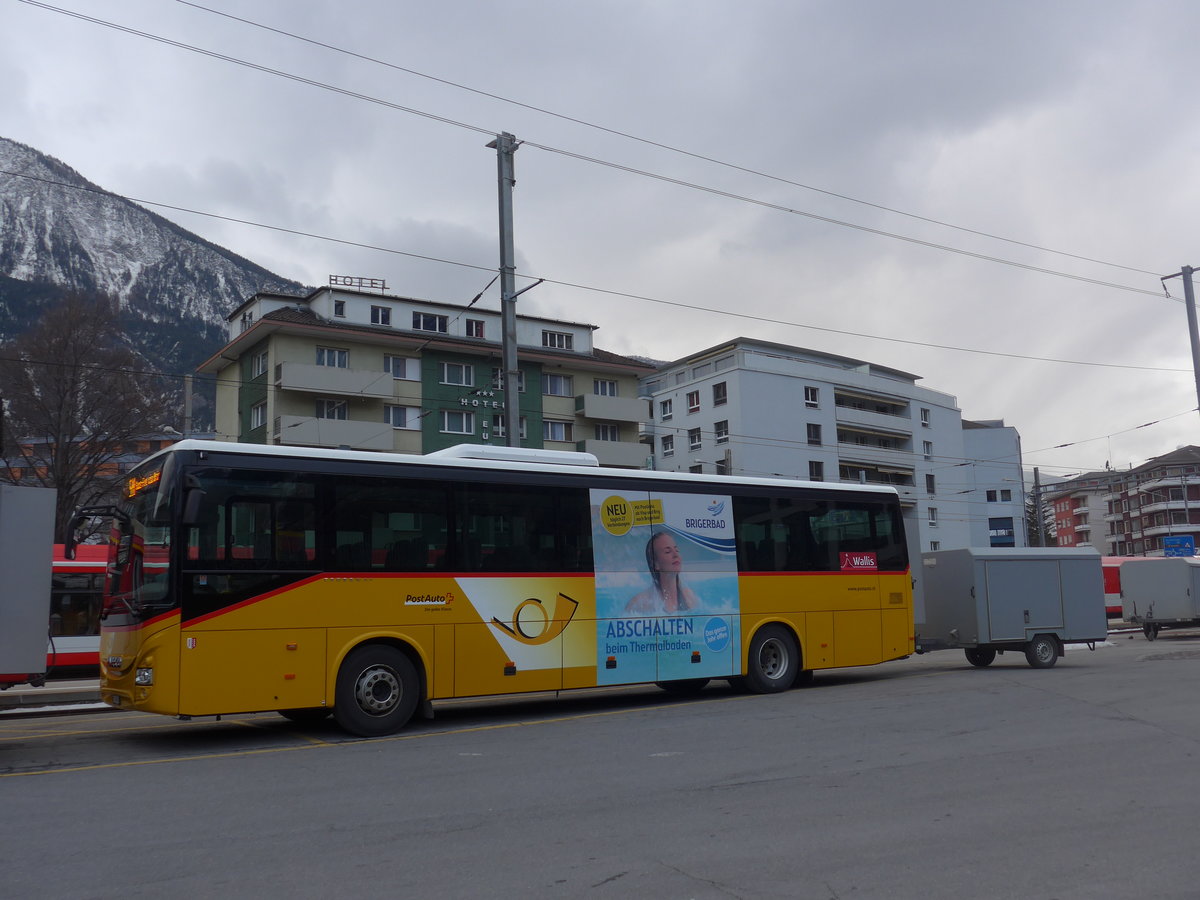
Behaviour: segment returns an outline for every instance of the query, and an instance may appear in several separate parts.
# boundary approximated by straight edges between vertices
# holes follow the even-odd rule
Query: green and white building
[[[505,444],[501,366],[501,312],[326,285],[303,297],[264,292],[253,295],[229,315],[229,342],[198,368],[217,377],[216,438],[223,440],[423,454],[459,443]],[[517,315],[521,447],[593,452],[604,466],[645,467],[650,448],[639,442],[639,429],[649,413],[646,400],[637,398],[639,377],[654,371],[651,364],[594,348],[594,325]]]

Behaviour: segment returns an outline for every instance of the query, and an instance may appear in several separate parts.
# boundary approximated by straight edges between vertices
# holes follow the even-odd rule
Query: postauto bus
[[[101,621],[101,694],[109,706],[186,717],[275,710],[296,721],[332,715],[345,730],[364,737],[395,732],[434,700],[653,682],[673,692],[695,692],[712,679],[729,679],[753,692],[777,692],[808,682],[816,669],[877,664],[913,653],[912,591],[898,495],[893,488],[604,468],[589,454],[472,445],[416,456],[184,440],[149,458],[127,476],[123,501],[114,509],[108,585]]]

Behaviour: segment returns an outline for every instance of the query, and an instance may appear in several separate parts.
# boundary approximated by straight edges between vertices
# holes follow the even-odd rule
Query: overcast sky
[[[841,354],[915,373],[924,386],[953,395],[967,419],[1003,419],[1021,433],[1026,464],[1050,476],[1133,464],[1200,440],[1200,421],[1180,278],[1164,297],[1160,277],[1200,263],[1200,113],[1195,104],[1200,3],[1180,2],[880,2],[785,0],[622,2],[298,2],[294,0],[198,0],[255,25],[173,0],[57,1],[51,5],[155,36],[159,41],[18,0],[0,0],[0,134],[55,156],[100,186],[126,196],[387,249],[372,250],[151,206],[179,224],[280,274],[316,286],[333,273],[382,277],[395,294],[462,303],[486,286],[498,264],[496,157],[485,145],[501,130],[516,134],[515,240],[521,288],[537,276],[551,280],[520,296],[519,311],[596,324],[596,346],[618,353],[671,360],[741,334]],[[184,44],[331,87],[337,92],[163,42]],[[481,303],[498,308],[495,286]]]

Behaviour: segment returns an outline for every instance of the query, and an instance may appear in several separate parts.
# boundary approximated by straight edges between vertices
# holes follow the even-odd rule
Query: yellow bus
[[[416,456],[184,440],[150,458],[129,474],[114,520],[100,644],[101,698],[112,707],[188,717],[274,710],[299,721],[332,714],[343,729],[363,737],[393,733],[436,700],[650,682],[674,692],[696,692],[712,679],[728,679],[754,692],[776,692],[807,682],[816,669],[874,664],[907,656],[914,650],[912,592],[899,498],[891,488],[602,468],[590,454],[472,445]]]

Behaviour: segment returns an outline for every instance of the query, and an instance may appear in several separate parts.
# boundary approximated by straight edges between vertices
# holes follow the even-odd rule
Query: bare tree
[[[0,350],[0,394],[4,405],[2,457],[4,465],[0,478],[13,483],[56,488],[55,541],[64,541],[74,508],[110,502],[119,477],[118,462],[135,439],[157,429],[163,417],[158,377],[144,373],[144,362],[124,345],[114,302],[73,293],[45,312],[40,322]]]

